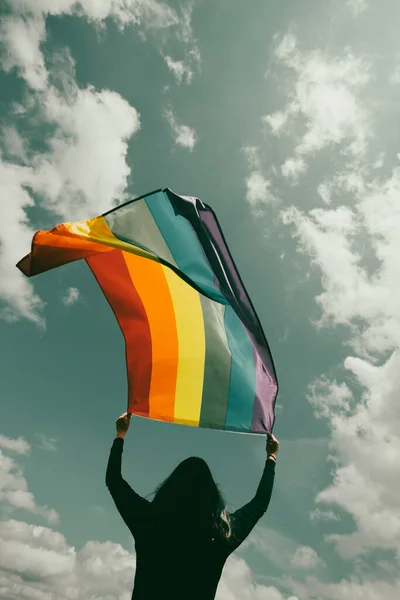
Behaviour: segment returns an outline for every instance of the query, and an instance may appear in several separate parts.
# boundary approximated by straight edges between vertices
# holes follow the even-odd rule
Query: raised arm
[[[276,461],[276,457],[279,447],[279,443],[274,436],[268,436],[267,445],[267,458],[260,482],[255,495],[252,500],[231,515],[231,528],[232,534],[228,545],[230,553],[237,549],[247,537],[260,519],[265,513],[269,505],[273,489]]]
[[[117,422],[117,435],[114,441],[111,449],[107,466],[105,483],[122,518],[133,534],[135,534],[137,527],[146,517],[149,506],[149,502],[134,491],[127,482],[123,479],[121,471],[122,465],[122,457],[124,442],[124,437],[129,425],[129,421],[130,417],[125,414],[120,417]]]

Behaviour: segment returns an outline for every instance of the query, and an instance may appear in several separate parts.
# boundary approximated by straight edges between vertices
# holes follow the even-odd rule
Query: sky
[[[274,432],[281,443],[271,506],[244,545],[227,562],[217,594],[217,600],[394,600],[400,597],[400,434],[400,236],[400,102],[399,4],[394,0],[222,0],[218,2],[134,0],[4,0],[0,13],[0,332],[1,347],[0,494],[0,597],[9,600],[130,600],[135,566],[134,544],[105,487],[105,470],[118,416],[127,408],[123,339],[111,311],[84,262],[78,262],[31,279],[24,278],[14,266],[29,250],[33,233],[65,221],[91,218],[126,200],[165,186],[213,206],[270,344],[280,383]],[[240,506],[254,495],[265,460],[265,439],[133,418],[125,443],[122,473],[139,494],[146,495],[186,456],[200,455],[208,462],[231,510]]]

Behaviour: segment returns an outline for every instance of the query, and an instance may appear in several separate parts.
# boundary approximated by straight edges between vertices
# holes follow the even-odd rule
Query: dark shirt
[[[250,502],[231,514],[231,535],[229,539],[218,537],[212,538],[194,525],[195,515],[182,527],[156,514],[151,502],[138,495],[122,477],[121,470],[123,439],[116,438],[111,449],[106,474],[106,484],[121,516],[135,539],[136,557],[136,571],[132,600],[214,600],[224,565],[229,555],[240,546],[266,511],[270,501],[274,482],[275,462],[271,459],[266,461],[262,476],[256,494]]]

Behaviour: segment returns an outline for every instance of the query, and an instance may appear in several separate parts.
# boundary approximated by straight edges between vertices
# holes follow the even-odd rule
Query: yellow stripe
[[[158,257],[134,245],[134,244],[125,242],[115,237],[102,216],[98,216],[90,220],[67,223],[64,225],[72,235],[82,237],[91,241],[103,244],[159,262]]]
[[[203,386],[205,358],[205,335],[202,309],[199,294],[172,271],[169,267],[162,266],[169,288],[174,307],[178,339],[178,368],[175,397],[174,422],[189,425],[198,426],[200,420]]]

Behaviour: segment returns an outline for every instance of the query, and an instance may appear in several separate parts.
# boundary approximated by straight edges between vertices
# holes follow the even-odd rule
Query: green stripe
[[[177,264],[154,219],[149,208],[144,200],[138,200],[104,216],[106,222],[114,236],[129,243],[132,243],[151,253],[156,255],[173,266],[177,267]]]
[[[199,426],[211,428],[224,429],[227,410],[230,381],[231,357],[228,345],[224,323],[225,306],[211,300],[200,294],[200,298],[203,314],[206,344],[206,350],[202,402]]]

